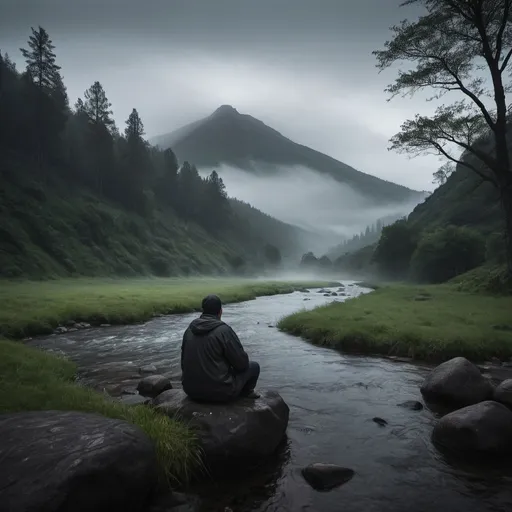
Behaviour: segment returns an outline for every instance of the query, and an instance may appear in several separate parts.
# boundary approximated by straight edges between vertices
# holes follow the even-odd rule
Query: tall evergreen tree
[[[104,89],[100,82],[96,81],[84,94],[85,100],[83,104],[84,111],[87,115],[91,123],[97,125],[103,125],[108,128],[114,127],[114,121],[112,118],[113,113],[110,108],[111,104],[108,100]]]
[[[152,175],[147,141],[145,141],[143,137],[145,133],[143,123],[136,109],[134,108],[126,121],[125,136],[126,139],[123,170],[124,174],[124,192],[128,201],[142,213],[146,208],[143,192],[146,187],[151,181]]]
[[[60,74],[60,67],[56,63],[56,56],[54,52],[55,47],[45,29],[39,26],[38,31],[31,27],[32,33],[28,41],[28,49],[20,49],[27,64],[26,73],[37,87],[48,92],[58,89],[62,81]]]
[[[64,129],[68,112],[68,100],[66,90],[60,72],[60,67],[56,63],[55,47],[45,29],[40,26],[37,30],[32,27],[32,33],[28,41],[28,49],[20,49],[27,63],[25,75],[29,82],[26,86],[26,107],[33,119],[28,128],[26,136],[32,151],[36,155],[40,169],[45,161],[57,156],[60,151],[60,135]]]
[[[112,118],[111,104],[108,100],[105,92],[101,83],[97,81],[84,93],[85,101],[81,102],[77,102],[77,107],[87,118],[89,127],[86,139],[86,143],[88,150],[88,157],[94,176],[92,183],[98,193],[102,194],[106,185],[109,192],[115,191],[116,185],[115,175],[114,144],[112,133],[114,130],[115,124]]]
[[[227,193],[222,179],[214,169],[205,182],[202,206],[204,213],[201,217],[204,225],[211,229],[218,229],[225,226],[227,223],[231,212],[229,203],[227,197]]]

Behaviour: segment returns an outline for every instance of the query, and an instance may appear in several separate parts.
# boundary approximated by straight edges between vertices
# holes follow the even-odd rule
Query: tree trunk
[[[509,274],[512,277],[512,172],[507,180],[507,182],[501,191],[501,201],[505,217],[506,243],[506,257]]]

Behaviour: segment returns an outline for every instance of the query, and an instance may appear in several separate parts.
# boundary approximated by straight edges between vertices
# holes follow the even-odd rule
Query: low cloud
[[[270,173],[256,173],[230,166],[222,165],[215,168],[224,181],[229,195],[249,203],[264,212],[280,220],[314,231],[332,233],[334,241],[337,237],[349,237],[365,229],[367,225],[375,223],[377,219],[392,215],[407,214],[415,207],[416,202],[390,204],[376,207],[372,201],[355,191],[349,186],[308,168],[300,166],[283,166]],[[213,168],[203,168],[199,170],[203,176],[210,173]]]

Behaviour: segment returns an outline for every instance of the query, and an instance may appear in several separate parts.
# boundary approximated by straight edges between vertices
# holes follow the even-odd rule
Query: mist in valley
[[[221,165],[214,168],[199,168],[200,175],[205,176],[215,169],[224,181],[228,195],[248,203],[262,211],[284,222],[298,226],[317,235],[314,242],[316,246],[309,249],[321,255],[330,247],[365,230],[367,226],[385,217],[407,215],[419,203],[416,201],[379,205],[355,191],[348,185],[337,181],[331,177],[303,166],[286,166],[276,167],[273,173],[256,173],[228,165]],[[252,169],[257,168],[257,164],[251,164]]]

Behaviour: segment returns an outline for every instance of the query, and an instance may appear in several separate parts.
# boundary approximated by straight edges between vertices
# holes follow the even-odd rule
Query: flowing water
[[[429,368],[380,358],[344,355],[332,350],[314,346],[279,331],[274,327],[279,318],[305,307],[309,308],[335,300],[344,300],[367,291],[346,282],[347,297],[325,297],[315,290],[262,298],[225,307],[223,319],[236,330],[250,357],[258,361],[262,369],[259,386],[277,389],[291,408],[287,441],[275,456],[251,473],[226,482],[206,484],[196,490],[203,499],[205,510],[214,511],[230,507],[233,512],[259,511],[378,512],[472,512],[512,510],[512,477],[501,469],[452,466],[432,447],[430,437],[436,418],[427,408],[419,412],[397,407],[404,400],[422,400],[418,389]],[[159,317],[145,324],[88,330],[33,340],[31,344],[63,352],[78,363],[82,381],[117,395],[125,388],[133,388],[139,379],[138,369],[144,365],[154,364],[160,372],[179,373],[181,335],[188,324],[197,314]],[[302,478],[300,468],[315,462],[333,463],[353,469],[356,473],[352,481],[328,493],[314,491]],[[385,419],[389,425],[382,427],[371,420],[376,416]]]

